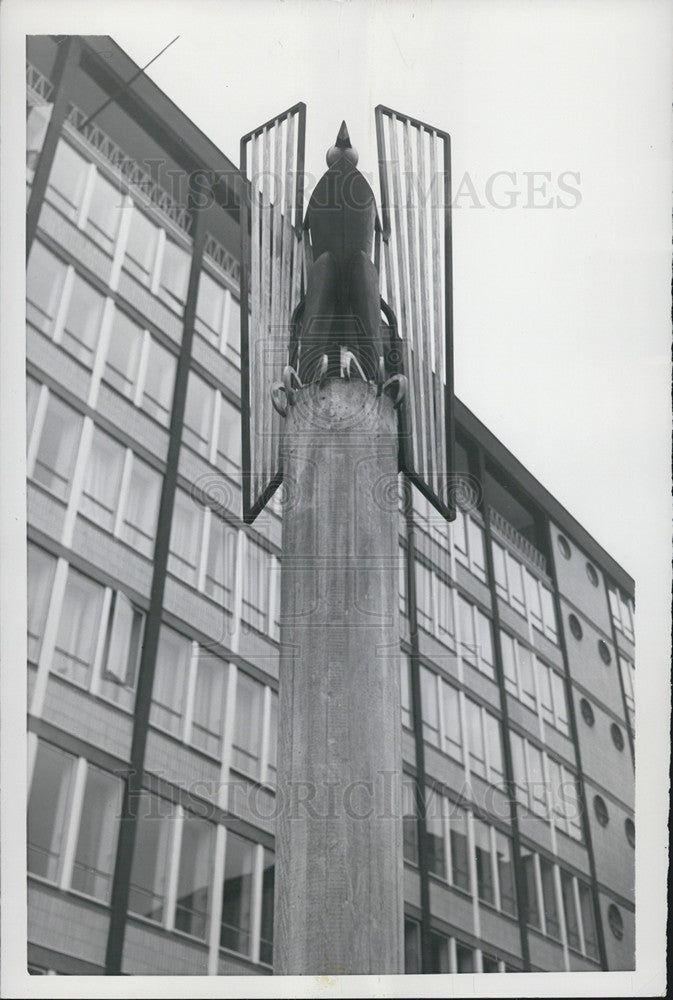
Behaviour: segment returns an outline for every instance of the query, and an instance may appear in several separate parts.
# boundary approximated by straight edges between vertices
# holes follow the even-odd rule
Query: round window
[[[575,615],[571,613],[568,619],[570,631],[576,640],[581,640],[583,635],[583,631],[579,619]]]
[[[599,794],[594,797],[594,809],[597,820],[601,826],[606,827],[609,821],[609,817],[607,807],[604,800]]]
[[[635,847],[635,827],[634,823],[630,818],[626,818],[625,823],[625,832],[627,840],[632,847]]]
[[[582,698],[580,702],[580,710],[585,723],[589,726],[593,726],[595,721],[594,713],[591,705],[586,698]]]
[[[613,742],[615,746],[619,751],[623,751],[624,747],[624,738],[621,730],[619,726],[614,722],[611,726],[611,734]]]
[[[607,665],[609,665],[611,661],[611,655],[609,647],[607,643],[602,639],[598,639],[598,646],[599,654],[603,662]]]
[[[623,920],[620,912],[618,908],[615,904],[611,904],[608,908],[608,920],[610,928],[614,936],[617,940],[621,940],[623,937]]]
[[[586,571],[589,579],[593,586],[599,586],[599,577],[597,571],[591,562],[586,562]]]
[[[562,554],[566,559],[570,559],[571,553],[570,545],[567,540],[563,535],[558,535],[558,542],[559,548]]]

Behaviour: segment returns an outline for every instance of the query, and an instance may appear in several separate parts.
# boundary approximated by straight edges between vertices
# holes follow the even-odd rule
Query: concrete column
[[[362,381],[335,379],[300,390],[284,421],[283,463],[285,491],[281,586],[281,644],[278,761],[278,811],[276,836],[275,973],[304,975],[393,974],[403,973],[403,899],[398,588],[397,420],[390,399]]]

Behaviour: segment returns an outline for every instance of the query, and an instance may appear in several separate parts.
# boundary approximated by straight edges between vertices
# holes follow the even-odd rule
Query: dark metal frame
[[[292,114],[298,114],[297,148],[298,152],[295,197],[295,217],[293,225],[297,238],[301,239],[303,219],[303,192],[306,114],[306,104],[300,102],[244,135],[240,141],[240,159],[238,199],[241,243],[240,274],[241,373],[242,478],[242,506],[244,523],[251,524],[267,503],[282,481],[282,466],[272,478],[260,495],[254,499],[251,495],[250,400],[250,365],[248,308],[250,255],[251,249],[250,216],[251,187],[247,177],[247,145],[250,139],[262,133],[268,126],[281,123]]]
[[[435,135],[443,141],[444,212],[445,286],[444,290],[446,383],[444,387],[444,427],[447,455],[447,485],[451,487],[455,461],[455,433],[453,367],[453,305],[451,187],[451,158],[450,135],[446,132],[406,114],[394,110],[384,105],[378,105],[375,109],[376,130],[379,153],[379,172],[381,196],[382,237],[384,242],[388,243],[392,231],[389,211],[390,197],[385,169],[383,116],[394,117],[408,122],[413,126]],[[404,404],[401,408],[401,426],[400,471],[404,472],[420,491],[447,520],[452,521],[456,518],[456,508],[452,501],[452,491],[448,488],[446,502],[436,495],[425,481],[420,471],[413,468],[410,459],[408,446],[411,430],[408,409]],[[412,362],[409,349],[406,362]]]

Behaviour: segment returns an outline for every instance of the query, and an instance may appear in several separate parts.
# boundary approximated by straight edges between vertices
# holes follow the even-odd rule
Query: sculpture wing
[[[453,500],[454,440],[453,397],[451,216],[450,138],[447,133],[381,105],[375,109],[380,181],[384,260],[382,279],[383,293],[397,317],[399,334],[404,345],[405,369],[409,382],[402,447],[402,469],[449,521],[456,517]]]
[[[279,379],[288,360],[292,313],[301,296],[303,264],[301,241],[303,209],[305,126],[306,106],[299,103],[243,137],[240,144],[241,191],[239,197],[241,244],[241,302],[249,301],[249,312],[241,307],[243,514],[245,522],[251,523],[269,500],[282,478],[280,451],[280,417],[271,403],[271,384]]]

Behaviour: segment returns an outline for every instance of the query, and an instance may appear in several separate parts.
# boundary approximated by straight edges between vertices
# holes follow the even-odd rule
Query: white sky
[[[649,723],[667,724],[670,614],[670,314],[671,98],[673,78],[673,6],[658,0],[522,0],[246,0],[129,0],[56,3],[4,0],[4,60],[17,63],[16,106],[23,100],[15,27],[31,32],[108,34],[142,66],[178,33],[180,38],[147,73],[235,163],[240,135],[299,100],[307,103],[307,169],[318,175],[342,118],[346,119],[364,171],[377,170],[373,109],[380,102],[439,126],[452,135],[454,192],[467,171],[484,208],[472,208],[467,194],[454,210],[455,392],[637,581],[639,661],[639,758],[653,764],[646,736]],[[526,171],[551,172],[553,198],[564,171],[580,173],[581,202],[573,209],[526,207]],[[494,190],[504,203],[509,188],[521,191],[516,208],[498,209],[485,203],[485,185],[496,171],[514,172],[515,182],[502,177]],[[655,819],[655,796],[639,797],[639,817]],[[665,758],[658,756],[659,776],[665,779]],[[14,200],[20,205],[20,170]],[[5,117],[13,105],[6,94]]]

